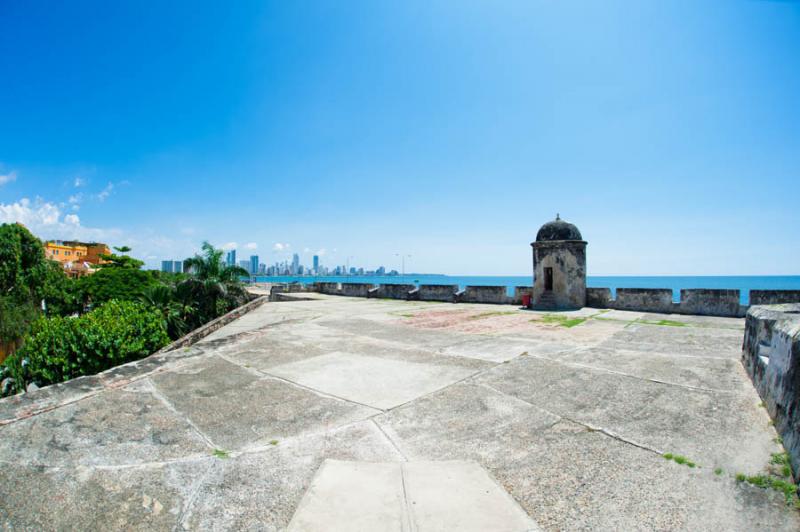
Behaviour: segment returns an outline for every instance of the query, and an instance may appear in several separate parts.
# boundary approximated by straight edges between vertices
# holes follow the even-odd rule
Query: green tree
[[[1,224],[0,229],[0,344],[4,344],[3,350],[12,349],[26,333],[39,312],[39,305],[44,292],[48,270],[48,266],[41,241],[20,224]]]
[[[186,291],[186,285],[168,285],[160,284],[146,289],[140,299],[148,308],[156,310],[162,317],[164,324],[171,339],[176,339],[187,333],[196,321],[196,309],[189,294],[181,293]]]
[[[78,290],[77,281],[67,276],[61,264],[55,261],[48,261],[45,278],[40,294],[46,305],[46,311],[48,316],[65,316],[82,311],[82,306]]]
[[[118,300],[137,301],[148,288],[158,284],[157,279],[149,272],[137,269],[125,267],[102,268],[90,275],[82,277],[78,280],[78,287],[81,301],[85,304],[97,305],[114,299]]]
[[[23,226],[16,224],[0,224],[0,295],[13,296],[21,300],[37,298],[44,284],[47,273],[47,264],[42,243]]]
[[[139,269],[144,265],[144,262],[129,256],[125,254],[130,252],[132,248],[125,246],[121,246],[113,248],[119,253],[117,254],[100,254],[100,258],[106,262],[98,266],[101,268],[112,268]]]
[[[197,254],[185,261],[185,267],[189,273],[189,277],[181,283],[186,289],[196,303],[198,311],[203,322],[211,320],[243,303],[247,300],[247,294],[241,282],[241,277],[246,277],[250,274],[241,267],[227,265],[223,260],[223,250],[214,248],[210,243],[204,242],[202,246],[202,254]]]

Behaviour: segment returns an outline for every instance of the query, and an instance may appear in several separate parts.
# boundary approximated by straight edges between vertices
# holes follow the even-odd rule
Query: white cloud
[[[4,185],[10,182],[15,181],[17,176],[16,172],[12,171],[6,174],[0,174],[0,186]]]
[[[258,248],[258,244],[254,242],[249,242],[251,243],[247,243],[242,247],[247,250],[255,250]]]
[[[278,251],[278,252],[287,250],[291,247],[290,244],[286,243],[275,243],[273,246],[273,251]]]
[[[83,199],[83,193],[79,193],[72,195],[68,198],[68,202],[71,206],[72,210],[76,211],[80,209],[80,204]]]
[[[316,253],[316,255],[321,256],[325,256],[327,252],[328,251],[324,248],[320,248]]]
[[[221,246],[223,250],[228,251],[232,250],[237,249],[238,245],[237,242],[229,242],[227,243],[226,243]]]
[[[38,197],[34,202],[27,198],[23,198],[17,202],[8,204],[0,203],[0,223],[21,223],[37,236],[43,239],[69,239],[92,240],[109,242],[118,240],[122,233],[116,229],[105,229],[86,227],[81,225],[79,217],[74,214],[63,215],[61,208],[55,203],[47,202]]]
[[[87,182],[86,179],[79,176],[76,176],[74,180],[74,187],[78,188],[86,185]]]
[[[95,197],[101,202],[105,201],[111,194],[114,188],[114,184],[110,182],[109,182],[107,186],[99,193]]]

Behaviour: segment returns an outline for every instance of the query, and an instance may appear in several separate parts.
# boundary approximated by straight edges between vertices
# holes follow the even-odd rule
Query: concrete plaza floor
[[[159,355],[100,374],[0,401],[0,527],[19,529],[420,530],[799,530],[800,513],[786,505],[782,494],[735,482],[736,473],[761,474],[780,447],[765,410],[740,364],[743,320],[594,310],[547,314],[504,306],[407,302],[302,294],[314,300],[267,303],[189,348]],[[698,465],[693,468],[663,458],[664,452],[684,456]]]

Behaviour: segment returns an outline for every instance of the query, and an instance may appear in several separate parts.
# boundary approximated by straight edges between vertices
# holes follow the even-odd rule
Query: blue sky
[[[323,263],[399,267],[395,253],[412,254],[407,270],[456,274],[529,274],[531,241],[540,225],[559,214],[578,225],[588,241],[589,274],[657,275],[800,274],[800,62],[800,3],[787,1],[419,2],[204,2],[1,2],[0,48],[0,221],[21,220],[43,238],[87,238],[128,245],[151,265],[192,254],[204,238],[219,246],[235,243],[243,256],[254,247],[265,263],[300,253],[304,263],[321,251]]]

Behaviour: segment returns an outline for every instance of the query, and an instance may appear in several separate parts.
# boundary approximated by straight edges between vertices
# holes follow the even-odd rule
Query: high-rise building
[[[232,266],[236,265],[236,251],[237,250],[233,249],[229,251],[228,250],[226,257],[226,263],[228,266]]]
[[[254,275],[258,273],[259,257],[256,255],[251,255],[250,258],[250,263],[249,272]]]
[[[313,259],[313,273],[315,274],[319,274],[319,256],[314,254]]]
[[[181,261],[175,260],[177,261],[173,261],[173,273],[182,273],[183,271],[183,261]]]
[[[250,270],[250,261],[246,260],[240,260],[238,263],[239,267],[240,267],[249,272]]]
[[[173,273],[174,271],[174,261],[170,260],[163,260],[161,264],[161,271],[164,272],[169,273]]]
[[[299,265],[299,255],[296,253],[293,254],[291,269],[291,274],[296,274],[298,273]]]

